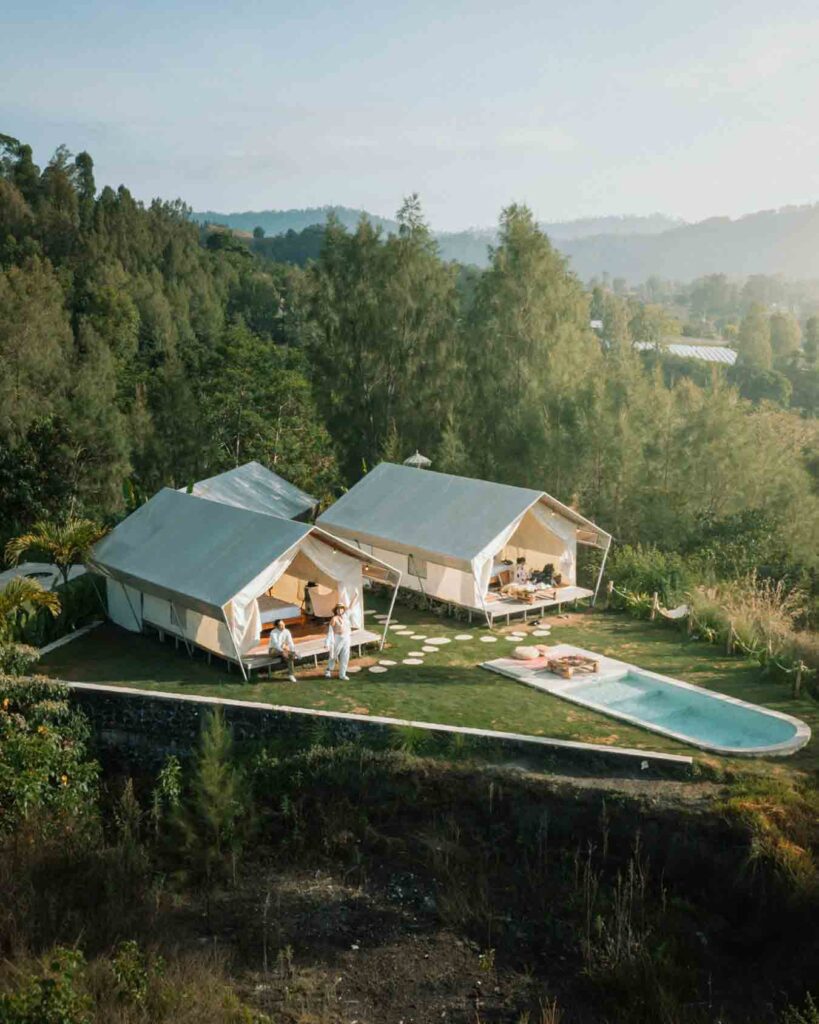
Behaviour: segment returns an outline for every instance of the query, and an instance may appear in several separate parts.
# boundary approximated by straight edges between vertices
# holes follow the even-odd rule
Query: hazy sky
[[[238,210],[344,204],[390,215],[407,192],[419,191],[433,226],[445,230],[494,223],[500,207],[513,200],[526,201],[542,219],[660,211],[692,219],[819,200],[819,6],[816,2],[595,0],[516,2],[322,2],[145,0],[127,4],[96,0],[0,0],[0,130],[32,143],[41,164],[60,142],[93,155],[99,184],[126,183],[139,198],[180,196],[197,209]]]

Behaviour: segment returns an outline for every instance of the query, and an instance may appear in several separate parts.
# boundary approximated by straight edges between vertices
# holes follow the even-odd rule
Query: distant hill
[[[605,234],[556,242],[559,248],[570,257],[573,268],[583,280],[603,272],[635,282],[642,281],[653,274],[666,279],[685,281],[707,274],[720,272],[734,275],[781,274],[794,279],[819,278],[819,204],[752,213],[735,220],[720,217],[678,227],[656,234],[613,235]]]
[[[689,224],[658,214],[645,217],[606,217],[540,224],[558,248],[570,258],[573,269],[584,280],[606,273],[636,283],[653,275],[683,282],[705,274],[721,272],[733,275],[780,274],[796,279],[819,278],[819,204],[756,212],[735,220],[720,217]],[[299,210],[265,211],[225,214],[212,211],[193,213],[194,220],[225,225],[248,233],[260,225],[268,237],[307,229],[324,223],[332,210],[346,227],[353,228],[365,211],[339,206]],[[459,232],[437,232],[442,258],[486,267],[488,247],[496,243],[496,230],[488,228],[474,228]],[[273,257],[288,259],[287,252],[305,249],[290,238],[286,246],[270,245],[271,255],[281,247],[282,255]],[[371,220],[388,232],[397,231],[396,221],[367,213]],[[310,238],[310,255],[319,240]]]
[[[387,232],[396,232],[398,226],[395,220],[378,216],[363,210],[341,206],[326,206],[299,209],[252,211],[225,213],[210,211],[192,212],[192,219],[199,223],[221,224],[251,233],[258,226],[262,227],[267,235],[279,235],[291,230],[298,232],[318,224],[325,224],[330,213],[334,213],[346,228],[354,228],[362,216],[366,214],[374,224],[381,226]]]

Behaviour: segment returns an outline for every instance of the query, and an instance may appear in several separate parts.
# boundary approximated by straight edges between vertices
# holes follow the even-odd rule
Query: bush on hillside
[[[684,597],[692,582],[690,571],[682,557],[677,552],[666,552],[652,545],[639,545],[614,547],[608,562],[608,575],[618,590],[640,595],[658,593],[661,601],[667,606],[678,604]]]

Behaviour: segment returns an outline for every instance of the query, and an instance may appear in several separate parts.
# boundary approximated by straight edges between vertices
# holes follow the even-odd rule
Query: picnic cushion
[[[519,660],[536,660],[541,656],[540,652],[536,646],[519,646],[514,649],[511,656]]]

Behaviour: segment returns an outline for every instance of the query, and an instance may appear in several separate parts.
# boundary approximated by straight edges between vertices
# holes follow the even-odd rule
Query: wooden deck
[[[499,620],[505,620],[508,624],[512,618],[522,616],[525,622],[530,616],[538,617],[545,609],[557,607],[559,611],[564,605],[593,597],[593,591],[582,587],[573,586],[555,588],[555,598],[539,599],[530,603],[511,598],[501,598],[487,602],[486,611],[493,625]]]
[[[182,644],[190,651],[195,648],[205,652],[209,664],[214,657],[222,659],[229,667],[240,664],[235,655],[213,651],[200,645],[167,626],[161,628],[145,620],[145,624],[156,631],[163,643],[166,636],[172,637],[177,648]],[[326,630],[299,639],[294,637],[297,663],[312,659],[315,666],[328,655],[326,647]],[[249,678],[255,672],[268,671],[283,664],[282,658],[275,656],[271,657],[267,649],[267,641],[257,645],[242,657],[242,663]],[[357,650],[358,656],[362,656],[363,647],[381,643],[382,634],[363,628],[351,632],[351,654]]]
[[[312,659],[314,665],[318,666],[319,660],[327,657],[325,633],[320,636],[313,636],[300,640],[294,637],[295,649],[295,659],[297,663]],[[249,674],[267,668],[269,674],[272,667],[277,667],[283,664],[282,658],[275,656],[271,657],[267,652],[265,643],[253,649],[242,659]],[[382,634],[361,628],[351,632],[351,656],[357,649],[358,657],[362,656],[364,646],[381,643]],[[265,648],[260,652],[259,647]]]

